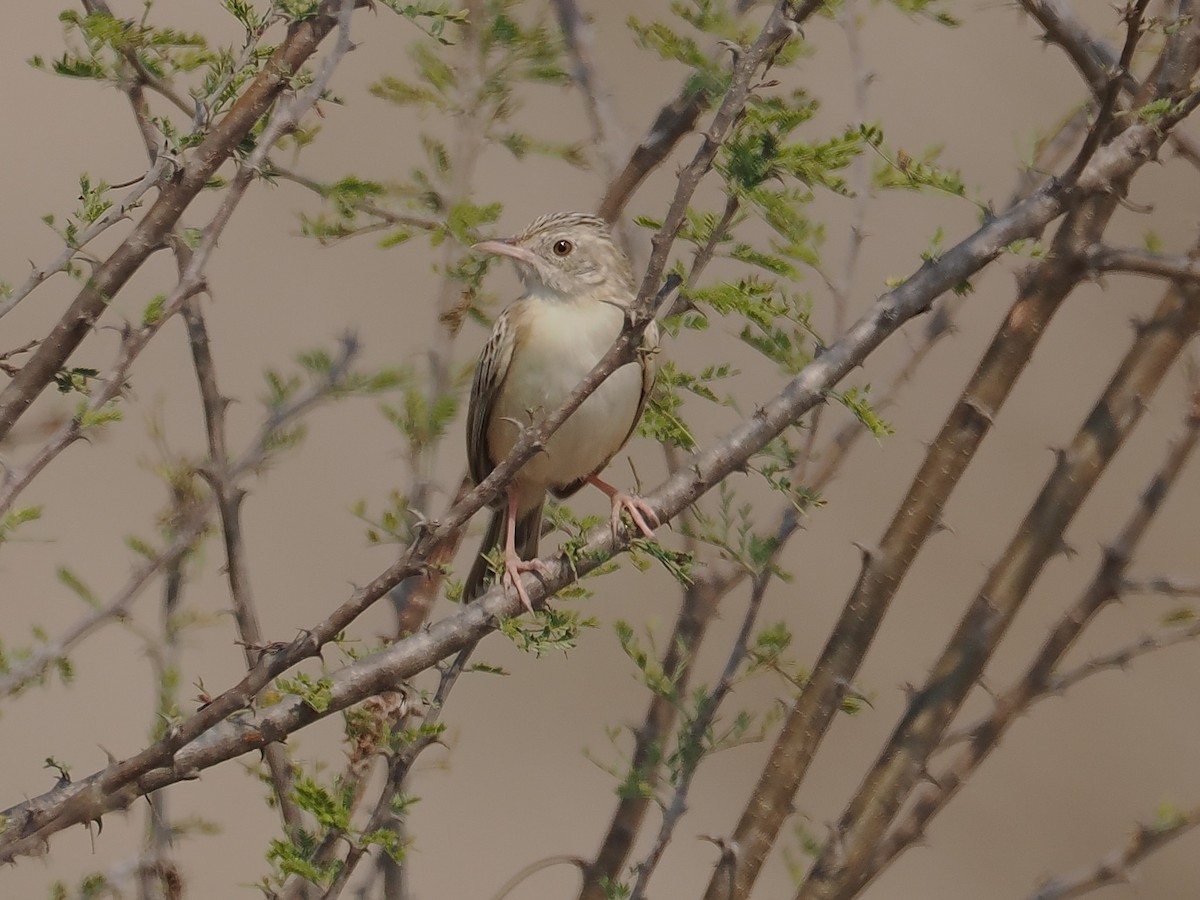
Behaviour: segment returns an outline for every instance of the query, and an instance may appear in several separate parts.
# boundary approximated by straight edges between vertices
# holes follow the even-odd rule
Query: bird
[[[523,430],[557,409],[617,340],[636,294],[630,261],[614,241],[607,222],[584,212],[541,215],[515,237],[481,241],[472,249],[512,259],[525,291],[498,316],[476,364],[468,408],[466,439],[470,476],[477,485],[510,453]],[[492,570],[488,557],[496,547],[504,546],[503,586],[513,588],[525,609],[533,609],[521,579],[522,572],[549,573],[537,556],[546,493],[563,500],[589,482],[606,494],[611,502],[610,522],[616,535],[624,509],[642,534],[652,538],[659,519],[643,498],[620,491],[598,475],[629,440],[642,415],[655,381],[659,330],[653,320],[644,331],[636,360],[617,369],[576,409],[511,480],[502,496],[493,501],[490,521],[478,555],[464,584],[463,599],[467,603],[486,591]]]

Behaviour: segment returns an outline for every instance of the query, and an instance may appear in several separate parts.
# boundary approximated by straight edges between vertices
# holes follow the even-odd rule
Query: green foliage
[[[30,522],[36,521],[41,518],[43,507],[39,505],[35,506],[23,506],[11,508],[0,517],[0,545],[9,540],[14,532],[20,527]]]
[[[759,534],[755,529],[754,505],[747,503],[737,504],[735,490],[725,482],[719,484],[719,500],[715,514],[710,514],[698,507],[693,509],[694,526],[690,525],[686,529],[689,535],[718,549],[722,557],[738,564],[751,574],[757,574],[768,568],[782,576],[771,560],[777,546],[777,539],[772,535]]]
[[[102,898],[112,898],[116,900],[125,896],[116,884],[112,883],[104,873],[92,873],[82,877],[77,886],[73,890],[64,881],[56,881],[51,884],[49,896],[52,900],[100,900]]]
[[[93,186],[88,175],[84,173],[80,179],[80,197],[81,205],[77,213],[79,220],[90,225],[97,220],[113,205],[105,196],[110,189],[109,185],[102,181]]]
[[[376,517],[369,514],[366,500],[359,500],[353,505],[351,511],[353,515],[367,525],[366,538],[370,545],[393,543],[407,546],[415,536],[413,529],[415,522],[412,506],[407,495],[397,490],[392,490],[387,496],[387,505]]]
[[[601,880],[601,887],[604,892],[605,900],[628,900],[632,895],[632,886],[625,882],[611,880],[605,875]]]
[[[143,329],[148,329],[158,324],[161,320],[167,301],[167,297],[161,293],[153,297],[148,303],[143,312],[142,321],[142,325]]]
[[[628,25],[638,46],[652,51],[665,60],[681,63],[691,70],[685,86],[685,95],[699,98],[704,105],[709,105],[725,92],[731,82],[730,57],[728,49],[712,55],[701,48],[699,40],[703,38],[708,42],[715,38],[727,42],[727,46],[745,47],[752,39],[752,32],[745,21],[737,16],[726,0],[673,0],[670,11],[686,25],[686,31],[677,30],[675,25],[657,21],[646,23],[633,16],[628,19]]]
[[[796,847],[785,844],[783,848],[783,858],[793,883],[798,887],[806,877],[811,863],[819,857],[824,845],[824,837],[813,831],[806,816],[795,816],[791,827]]]
[[[59,392],[65,394],[73,392],[88,393],[89,389],[89,381],[99,375],[99,370],[88,367],[65,367],[54,374],[55,384]]]
[[[893,427],[877,415],[866,399],[870,389],[870,384],[860,387],[852,387],[842,392],[831,390],[825,391],[825,396],[840,403],[858,419],[870,432],[877,440],[895,433]]]
[[[729,395],[720,396],[712,389],[714,384],[733,378],[740,373],[728,365],[707,366],[698,373],[690,373],[680,370],[675,362],[667,360],[660,365],[654,389],[639,427],[639,433],[658,441],[675,445],[687,450],[695,450],[696,442],[680,414],[686,394],[720,405],[733,405]]]
[[[717,168],[734,194],[745,195],[773,180],[794,179],[808,186],[820,186],[846,196],[849,192],[841,173],[863,152],[865,141],[861,128],[848,128],[843,133],[825,141],[809,142],[797,140],[793,137],[795,130],[814,116],[819,106],[800,90],[787,97],[752,95],[735,130],[718,154]]]
[[[672,701],[677,701],[677,684],[662,667],[658,650],[655,646],[652,634],[646,633],[643,640],[638,638],[632,625],[623,620],[617,620],[614,624],[614,629],[622,650],[635,665],[640,682],[656,695]]]
[[[903,13],[913,16],[927,17],[937,23],[949,27],[956,27],[961,24],[959,19],[944,9],[948,0],[889,0],[890,3]]]
[[[1174,608],[1170,610],[1161,617],[1162,624],[1166,626],[1184,626],[1189,625],[1197,620],[1197,611],[1189,607],[1184,606]]]
[[[97,408],[93,408],[82,400],[77,408],[75,417],[79,424],[81,431],[98,429],[123,419],[123,412],[117,407],[117,401],[113,400]]]
[[[315,679],[303,672],[298,672],[291,678],[277,678],[275,683],[278,690],[285,694],[296,696],[316,712],[322,713],[327,710],[332,699],[332,680],[326,677]]]
[[[510,639],[520,649],[539,657],[555,652],[566,653],[575,647],[582,629],[598,627],[598,620],[593,617],[585,617],[575,610],[558,607],[547,607],[536,611],[532,617],[521,617],[505,619],[501,622],[500,632]]]
[[[938,145],[924,149],[919,157],[914,157],[901,148],[891,152],[883,143],[882,132],[873,126],[862,126],[868,145],[874,149],[880,159],[873,172],[873,185],[880,190],[933,190],[959,197],[966,197],[966,187],[958,170],[943,167],[937,164],[943,148]]]
[[[443,37],[447,25],[463,25],[469,20],[466,10],[451,13],[449,4],[427,0],[416,3],[406,3],[399,0],[382,0],[384,5],[411,21],[441,44],[449,44],[453,42]]]
[[[803,459],[803,453],[791,444],[788,433],[786,432],[767,444],[753,456],[748,468],[763,478],[771,488],[784,496],[799,515],[824,504],[820,495],[809,487],[796,481],[795,474],[798,463]]]
[[[457,393],[448,393],[430,398],[425,391],[415,384],[411,384],[403,391],[403,407],[395,407],[385,404],[381,408],[386,419],[406,438],[410,452],[414,457],[423,451],[431,448],[441,439],[457,415],[459,404]]]
[[[274,885],[265,877],[260,886],[266,896],[278,896],[273,887],[281,886],[288,876],[296,875],[318,886],[327,886],[335,878],[342,865],[342,860],[336,858],[333,862],[326,866],[321,866],[313,862],[319,843],[315,836],[302,830],[293,841],[278,839],[271,840],[267,855],[267,859],[275,869]]]
[[[695,560],[692,553],[669,550],[656,540],[639,536],[633,538],[630,545],[630,559],[634,566],[643,572],[649,569],[653,562],[657,562],[681,585],[686,587],[694,582],[690,573]]]
[[[312,399],[336,399],[351,396],[375,396],[398,388],[408,383],[410,375],[407,369],[391,367],[370,371],[348,368],[333,357],[329,351],[319,348],[302,352],[296,357],[301,371],[287,374],[270,369],[263,373],[268,392],[261,400],[276,419],[266,436],[265,448],[269,455],[294,447],[301,442],[307,431],[303,425],[284,426],[281,417],[291,404],[298,402],[306,389]],[[349,342],[353,343],[355,338],[346,338]]]
[[[81,578],[65,566],[61,566],[55,571],[60,582],[85,602],[92,610],[101,608],[101,602],[90,588],[83,582]]]

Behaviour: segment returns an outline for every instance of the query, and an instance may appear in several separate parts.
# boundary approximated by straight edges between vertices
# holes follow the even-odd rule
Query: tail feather
[[[470,602],[482,595],[495,580],[495,574],[487,558],[495,549],[504,547],[506,520],[506,512],[504,508],[492,511],[482,544],[465,583],[463,593],[463,603]],[[543,504],[539,503],[536,507],[518,518],[515,529],[515,546],[518,556],[523,560],[537,558],[541,526]]]

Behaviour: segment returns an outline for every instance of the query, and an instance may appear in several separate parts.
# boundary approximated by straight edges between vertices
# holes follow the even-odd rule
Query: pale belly
[[[522,426],[536,422],[561,405],[571,391],[587,375],[619,335],[623,322],[623,311],[610,305],[589,305],[586,313],[549,303],[537,316],[529,318],[525,344],[535,341],[547,363],[534,370],[514,359],[491,418],[488,439],[494,463],[510,453]],[[628,364],[617,370],[601,384],[549,439],[544,451],[534,456],[517,475],[523,510],[536,505],[548,489],[561,488],[598,470],[620,447],[633,425],[642,389],[642,373],[639,364]]]

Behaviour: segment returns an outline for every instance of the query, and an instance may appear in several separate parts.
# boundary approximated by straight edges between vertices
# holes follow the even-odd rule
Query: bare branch
[[[572,79],[584,96],[584,105],[592,130],[593,141],[597,148],[601,171],[606,183],[611,183],[617,174],[623,134],[613,106],[611,93],[601,79],[593,57],[591,28],[575,0],[554,0],[554,6],[571,61]]]
[[[630,894],[630,900],[644,900],[649,882],[680,820],[685,812],[691,785],[703,756],[699,750],[724,700],[733,687],[737,674],[749,652],[758,615],[768,586],[776,574],[774,564],[780,549],[786,541],[785,537],[776,542],[773,556],[753,578],[750,597],[740,628],[719,680],[702,702],[686,735],[681,738],[681,747],[690,748],[679,774],[675,790],[665,808],[658,836],[644,860],[636,867],[637,877]],[[794,519],[788,533],[795,528]]]
[[[1141,274],[1177,280],[1195,281],[1200,275],[1200,260],[1188,255],[1168,255],[1135,248],[1116,248],[1098,245],[1088,250],[1084,255],[1088,265],[1093,271]]]
[[[996,563],[947,644],[924,686],[915,692],[905,714],[840,819],[799,896],[804,898],[839,897],[858,889],[865,880],[870,858],[882,835],[921,776],[949,724],[977,680],[1048,559],[1056,553],[1068,525],[1119,448],[1140,419],[1146,403],[1200,325],[1200,289],[1171,286],[1153,316],[1153,327],[1138,333],[1130,349],[1094,409],[1065,451],[1000,559]]]
[[[1164,576],[1123,580],[1121,587],[1122,593],[1129,594],[1156,594],[1167,597],[1183,597],[1196,598],[1200,597],[1200,581]]]
[[[1164,462],[1149,480],[1135,507],[1113,541],[1108,545],[1096,573],[1075,603],[1054,626],[1019,680],[996,696],[992,712],[961,735],[967,745],[918,792],[915,803],[874,852],[868,876],[874,878],[924,833],[930,821],[955,795],[999,743],[1018,716],[1040,698],[1056,694],[1101,668],[1132,660],[1138,654],[1193,638],[1194,627],[1169,629],[1136,646],[1088,662],[1068,672],[1055,675],[1055,670],[1087,626],[1104,607],[1120,596],[1124,583],[1123,575],[1155,517],[1200,442],[1200,417],[1188,412],[1183,433],[1169,447]],[[942,746],[954,741],[948,735]]]
[[[1072,874],[1048,879],[1030,896],[1030,900],[1062,900],[1083,895],[1103,886],[1131,881],[1133,868],[1144,859],[1200,824],[1200,805],[1190,809],[1171,813],[1161,821],[1148,825],[1139,825],[1124,846],[1116,848],[1094,865]]]

